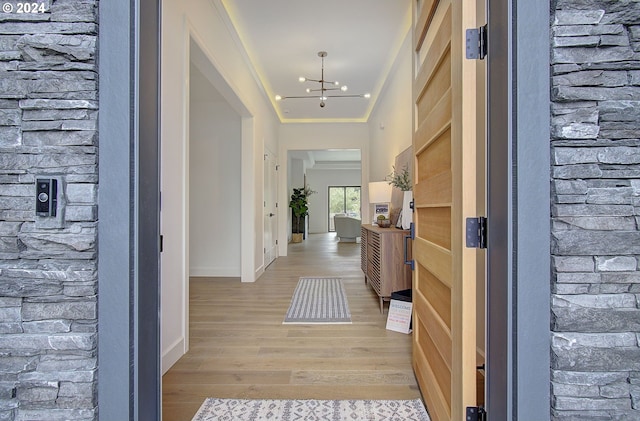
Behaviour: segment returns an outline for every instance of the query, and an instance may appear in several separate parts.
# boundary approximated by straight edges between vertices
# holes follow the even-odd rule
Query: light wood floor
[[[334,234],[314,234],[299,244],[289,244],[289,256],[277,259],[256,283],[241,283],[236,279],[208,278],[192,278],[190,285],[190,350],[163,376],[163,421],[190,420],[206,397],[235,398],[312,399],[413,399],[421,397],[411,367],[411,336],[386,330],[387,302],[384,315],[380,313],[377,296],[365,282],[360,267],[360,244],[336,242]],[[352,325],[281,325],[299,276],[339,276],[343,278],[353,321]]]

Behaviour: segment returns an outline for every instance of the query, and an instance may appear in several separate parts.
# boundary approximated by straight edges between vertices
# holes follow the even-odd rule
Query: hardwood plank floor
[[[289,245],[288,256],[277,259],[255,283],[240,283],[238,279],[208,278],[192,278],[190,285],[190,350],[163,377],[163,421],[190,421],[206,397],[235,398],[314,399],[413,399],[421,397],[411,367],[411,336],[385,330],[387,312],[381,315],[376,294],[365,282],[360,266],[360,243],[338,243],[332,234],[311,234],[303,243]],[[343,280],[352,316],[352,325],[282,325],[283,319],[300,276],[341,276]]]

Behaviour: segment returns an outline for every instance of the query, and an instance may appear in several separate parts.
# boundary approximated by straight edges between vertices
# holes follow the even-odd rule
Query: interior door
[[[477,249],[465,248],[465,218],[484,215],[484,168],[482,122],[478,119],[484,119],[482,86],[476,82],[483,77],[477,61],[465,59],[464,33],[466,28],[478,27],[478,2],[465,0],[415,0],[414,5],[414,83],[415,123],[413,139],[414,165],[415,240],[413,244],[413,254],[416,268],[413,281],[414,323],[413,346],[413,367],[431,417],[434,421],[465,419],[465,407],[479,405],[478,399],[477,364],[482,364],[483,334],[484,320],[481,299],[484,282],[484,253]]]
[[[276,215],[277,205],[277,164],[274,158],[271,154],[267,153],[264,156],[264,228],[264,263],[265,269],[277,256],[277,219]]]

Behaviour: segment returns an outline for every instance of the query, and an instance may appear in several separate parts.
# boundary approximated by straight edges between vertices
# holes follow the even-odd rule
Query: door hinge
[[[161,234],[159,238],[159,250],[161,254],[163,251],[163,235]]]
[[[467,407],[466,410],[466,421],[486,421],[487,419],[487,414],[484,408],[480,406],[478,407]]]
[[[470,29],[466,29],[466,59],[478,59],[482,60],[486,57],[488,45],[487,38],[487,24],[478,28]]]
[[[476,248],[487,249],[487,217],[474,217],[472,218],[466,218],[466,248]]]
[[[275,244],[278,245],[278,240],[277,241],[276,239]]]
[[[279,166],[281,165],[277,165],[276,164],[275,169],[277,172],[279,170]]]

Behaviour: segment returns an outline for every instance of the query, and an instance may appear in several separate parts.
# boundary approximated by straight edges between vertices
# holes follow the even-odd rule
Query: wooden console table
[[[390,301],[391,293],[412,288],[410,267],[404,263],[404,237],[409,235],[409,231],[393,228],[382,228],[373,225],[363,224],[361,230],[361,268],[365,275],[365,282],[369,284],[379,296],[381,313],[383,310],[385,301]]]

